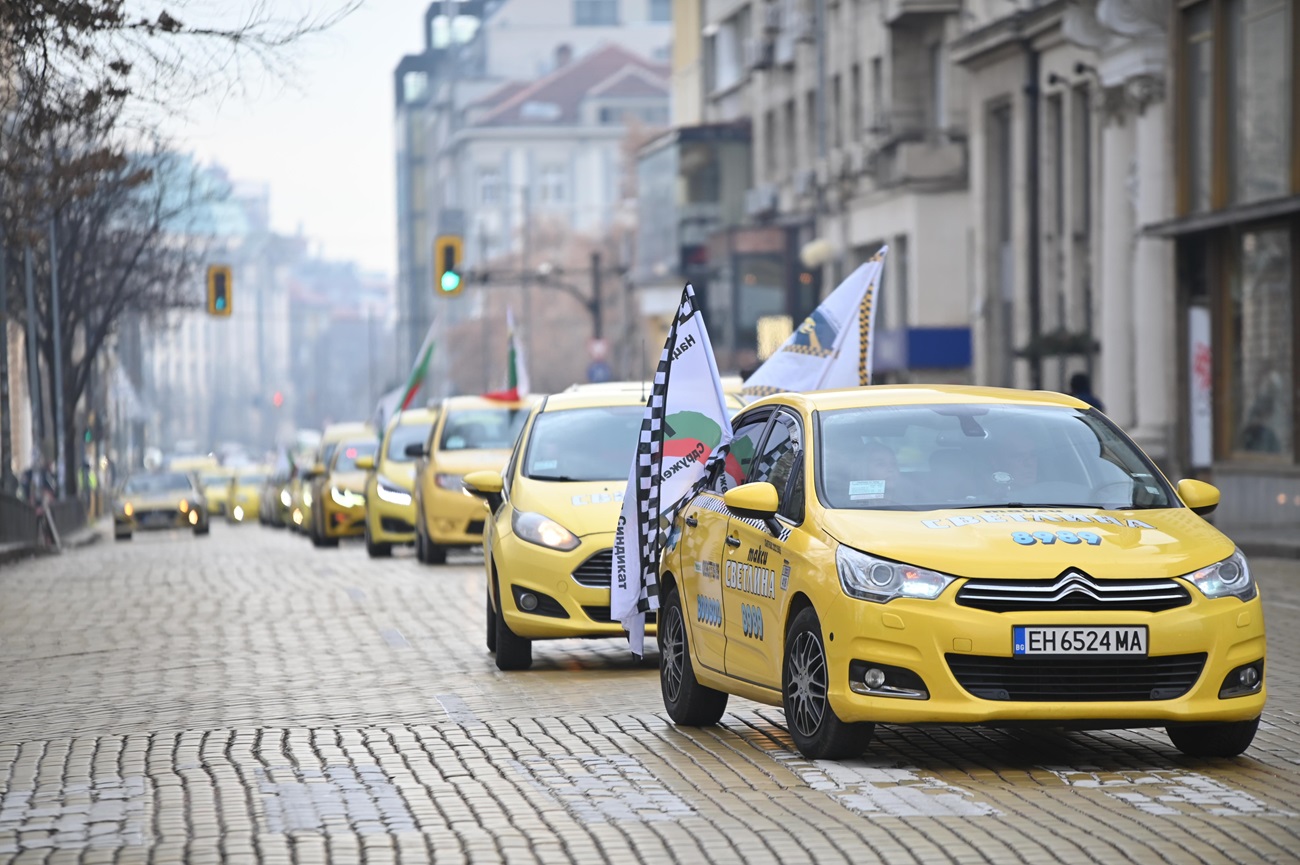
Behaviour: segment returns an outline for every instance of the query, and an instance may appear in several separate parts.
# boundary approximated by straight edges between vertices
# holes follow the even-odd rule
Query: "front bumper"
[[[347,506],[340,505],[326,492],[324,500],[315,506],[321,508],[321,523],[325,536],[331,538],[360,536],[364,534],[366,508],[364,503]]]
[[[1113,611],[990,612],[954,604],[955,587],[951,587],[936,601],[901,599],[882,605],[840,596],[826,610],[818,609],[824,633],[838,636],[827,643],[831,704],[840,720],[909,724],[925,722],[953,723],[1042,722],[1105,726],[1107,722],[1149,723],[1241,721],[1259,717],[1266,699],[1265,683],[1248,695],[1220,699],[1219,693],[1230,671],[1265,658],[1265,631],[1260,597],[1244,603],[1234,598],[1206,600],[1193,588],[1191,603],[1161,612]],[[1147,656],[1103,656],[1094,662],[1078,656],[1014,656],[1012,630],[1016,626],[1112,626],[1147,625],[1149,640]],[[861,675],[871,665],[899,668],[921,677],[927,697],[915,699],[854,693],[850,681],[862,689]]]
[[[118,535],[141,531],[180,529],[191,529],[206,525],[207,519],[203,512],[194,507],[182,512],[177,508],[151,508],[135,511],[128,517],[119,510],[114,513],[114,532]]]
[[[389,502],[379,496],[373,485],[367,488],[367,514],[372,542],[388,544],[412,544],[415,539],[415,527],[416,511],[413,498],[406,504]]]
[[[550,639],[623,636],[625,632],[620,622],[610,621],[610,596],[609,579],[614,533],[584,536],[578,548],[569,552],[556,551],[524,541],[512,534],[501,537],[492,553],[499,584],[503,615],[512,632],[519,636],[532,639]],[[519,601],[523,593],[531,593],[539,602],[531,613],[520,609]],[[647,620],[647,634],[656,634],[652,613]]]
[[[451,490],[436,486],[431,494],[427,495],[423,502],[427,536],[432,543],[439,546],[476,546],[482,543],[485,521],[489,514],[484,501],[469,495],[461,489]]]
[[[229,522],[236,523],[254,522],[259,519],[261,505],[259,496],[251,495],[246,497],[238,497],[229,507],[226,513],[226,517]]]

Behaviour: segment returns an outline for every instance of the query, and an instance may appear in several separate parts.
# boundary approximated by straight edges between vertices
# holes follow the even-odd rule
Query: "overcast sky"
[[[297,73],[287,82],[259,70],[248,75],[248,93],[196,103],[177,124],[176,139],[205,162],[218,161],[230,171],[232,178],[269,184],[272,227],[291,234],[301,229],[325,258],[356,261],[366,269],[396,273],[395,165],[393,148],[392,71],[403,54],[420,51],[422,18],[430,0],[366,0],[363,6],[325,33],[309,37],[291,50]],[[310,7],[324,11],[338,8],[342,0],[316,0]],[[302,9],[302,0],[273,0],[272,5]]]

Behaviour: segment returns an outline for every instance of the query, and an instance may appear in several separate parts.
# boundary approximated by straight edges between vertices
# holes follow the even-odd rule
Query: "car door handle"
[[[694,528],[698,526],[698,521],[694,515],[684,517],[684,522],[688,527]]]
[[[726,536],[726,542],[729,546],[736,547],[741,547],[741,542],[738,537],[730,536]]]

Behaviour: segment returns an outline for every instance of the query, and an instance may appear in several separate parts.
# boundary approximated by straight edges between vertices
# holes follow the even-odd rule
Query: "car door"
[[[803,521],[803,430],[799,418],[784,408],[777,412],[747,472],[746,482],[770,482],[778,489],[778,515],[765,521],[729,513],[722,582],[726,645],[725,670],[729,676],[770,687],[780,687],[779,651],[780,611],[785,587],[781,584],[783,575],[787,585],[792,564],[787,544],[792,528]]]
[[[700,663],[719,672],[724,671],[726,642],[721,581],[721,570],[727,533],[728,515],[722,496],[747,469],[771,415],[770,409],[761,409],[735,421],[732,445],[726,469],[720,465],[715,468],[704,489],[685,503],[679,523],[682,533],[677,543],[680,554],[679,577],[683,609],[691,635],[691,644]]]

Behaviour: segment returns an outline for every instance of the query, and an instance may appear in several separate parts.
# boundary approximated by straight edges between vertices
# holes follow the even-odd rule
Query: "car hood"
[[[564,482],[519,478],[511,489],[511,504],[518,511],[530,511],[540,513],[556,521],[578,536],[606,533],[613,533],[616,529],[626,481]]]
[[[991,508],[925,511],[826,510],[822,525],[839,542],[869,553],[954,575],[1034,579],[1053,578],[1071,566],[1099,576],[1122,578],[1178,577],[1228,557],[1235,548],[1232,541],[1188,508],[1116,511],[1087,508]],[[1091,533],[1100,538],[1099,544],[1061,542],[1057,533]],[[1020,543],[1037,533],[1054,540],[1049,544],[1036,537],[1033,544]]]
[[[436,473],[462,475],[477,471],[501,471],[508,461],[511,453],[507,450],[458,450],[452,451],[438,450],[430,461]]]
[[[140,495],[124,494],[118,496],[118,502],[123,504],[129,502],[135,511],[163,509],[178,509],[182,498],[191,504],[199,504],[203,503],[203,497],[195,493],[186,494],[170,492],[166,493],[152,493]]]
[[[416,467],[414,461],[384,461],[380,466],[378,472],[379,477],[388,479],[390,481],[398,484],[407,490],[412,489],[415,483]]]

